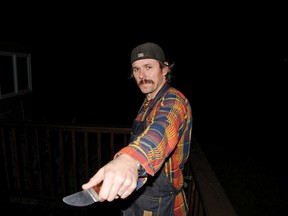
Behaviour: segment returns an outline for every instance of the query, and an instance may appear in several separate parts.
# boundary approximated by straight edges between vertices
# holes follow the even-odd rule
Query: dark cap
[[[165,61],[165,56],[163,51],[161,47],[158,45],[154,43],[147,42],[136,47],[132,50],[131,57],[131,65],[134,61],[142,59],[155,59],[160,61],[164,63]]]

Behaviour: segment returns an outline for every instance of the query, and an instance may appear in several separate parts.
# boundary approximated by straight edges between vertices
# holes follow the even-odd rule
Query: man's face
[[[166,68],[161,69],[158,61],[154,59],[142,59],[136,61],[132,63],[132,72],[136,82],[138,86],[142,92],[143,93],[147,95],[148,94],[149,99],[153,99],[164,84],[166,80],[165,76],[167,72]]]

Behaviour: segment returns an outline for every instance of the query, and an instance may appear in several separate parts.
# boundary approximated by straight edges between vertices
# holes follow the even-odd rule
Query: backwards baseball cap
[[[146,42],[146,43],[139,45],[132,50],[131,57],[131,65],[134,61],[138,60],[143,59],[155,59],[160,61],[164,63],[165,61],[165,55],[161,47],[158,45],[154,43]]]

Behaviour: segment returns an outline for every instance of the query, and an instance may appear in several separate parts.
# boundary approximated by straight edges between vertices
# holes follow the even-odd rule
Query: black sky
[[[88,10],[79,11],[57,8],[51,11],[38,10],[21,20],[21,16],[6,18],[2,26],[0,41],[5,44],[9,43],[24,44],[32,53],[33,95],[33,108],[39,112],[39,118],[58,119],[69,122],[76,120],[80,123],[108,123],[120,125],[130,125],[144,97],[129,78],[130,66],[129,61],[131,49],[140,43],[148,41],[155,42],[162,46],[168,59],[175,62],[173,85],[183,91],[192,104],[194,119],[194,132],[208,142],[215,141],[218,134],[226,134],[222,137],[225,143],[237,136],[240,143],[251,135],[261,139],[275,129],[270,122],[279,120],[279,110],[283,109],[283,98],[286,88],[284,75],[287,70],[287,35],[285,25],[285,14],[268,7],[262,10],[258,7],[231,6],[230,10],[224,9],[221,5],[205,7],[206,6],[180,9],[175,5],[170,13],[153,16],[137,10],[130,14],[124,14],[119,11],[100,14],[98,9],[92,13]],[[262,145],[257,142],[256,146]]]

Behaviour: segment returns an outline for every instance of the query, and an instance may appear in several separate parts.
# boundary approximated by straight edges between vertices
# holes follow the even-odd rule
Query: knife
[[[101,187],[102,183],[99,184],[86,190],[83,190],[67,196],[65,196],[62,201],[69,205],[81,207],[87,206],[99,201],[100,199],[98,195]]]

